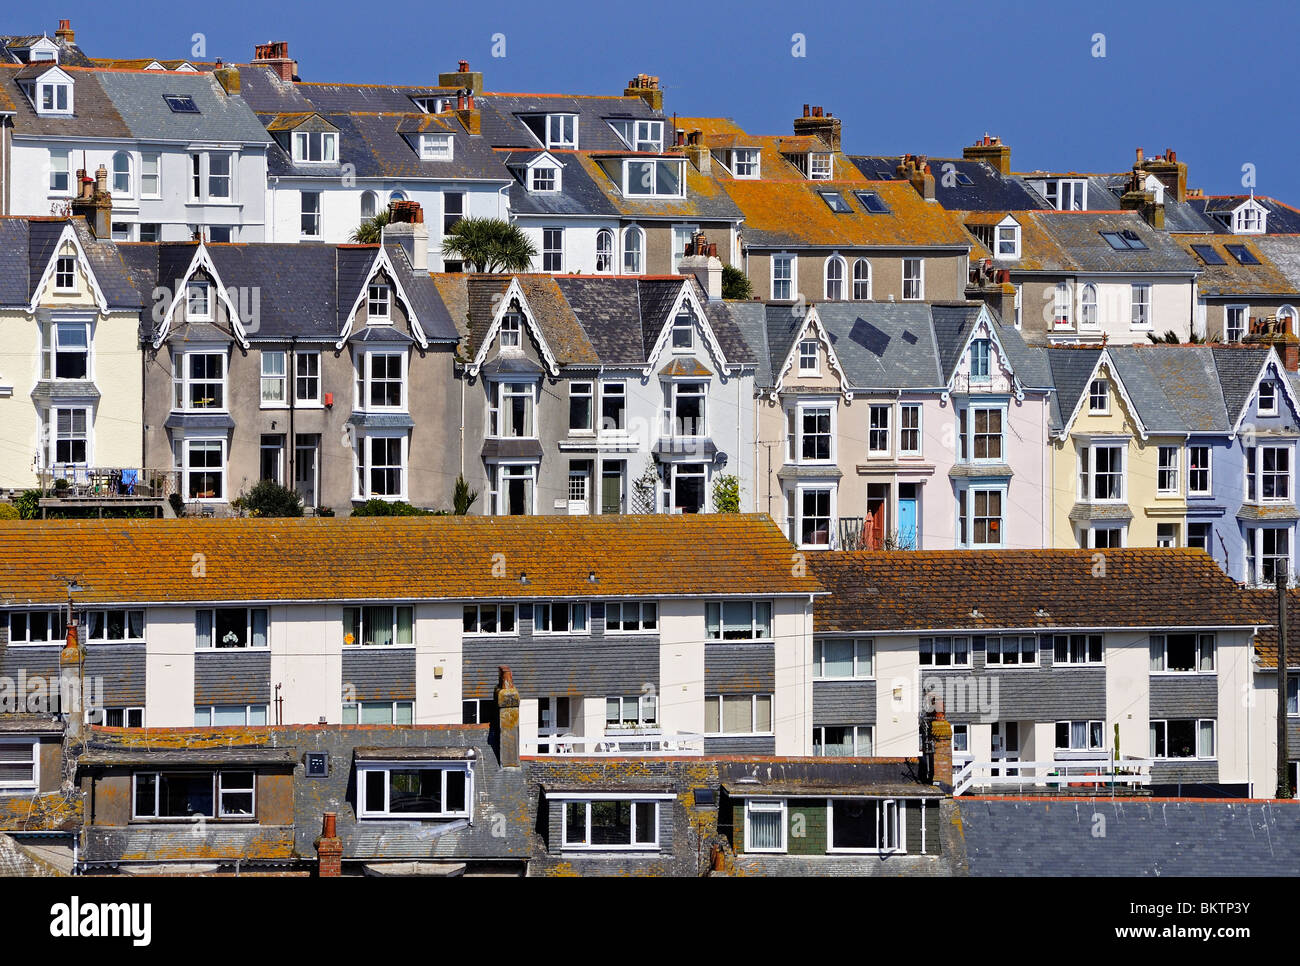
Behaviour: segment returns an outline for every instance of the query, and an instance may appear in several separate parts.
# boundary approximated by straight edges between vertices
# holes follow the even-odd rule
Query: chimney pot
[[[75,34],[70,25],[70,19],[60,19],[58,22],[58,28],[55,33],[55,38],[69,45],[74,44]]]
[[[470,71],[469,62],[465,58],[458,61],[458,72],[467,73]]]
[[[498,711],[498,726],[497,733],[499,762],[502,768],[518,768],[520,764],[520,742],[519,715],[520,695],[514,684],[510,666],[502,665],[499,668],[499,681],[494,693]]]
[[[805,103],[803,106],[803,117],[810,117],[810,105]]]
[[[1136,150],[1136,164],[1142,164],[1144,160],[1144,152],[1143,148],[1139,147]]]

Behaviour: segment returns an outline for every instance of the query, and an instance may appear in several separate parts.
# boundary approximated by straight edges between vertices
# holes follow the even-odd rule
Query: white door
[[[588,476],[584,473],[577,473],[571,472],[569,476],[568,491],[568,514],[573,515],[587,515],[590,511],[590,506],[588,494]]]

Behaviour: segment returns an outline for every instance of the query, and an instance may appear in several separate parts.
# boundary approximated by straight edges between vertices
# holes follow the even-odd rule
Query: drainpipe
[[[286,393],[289,404],[289,421],[287,447],[287,464],[286,487],[296,493],[295,459],[296,455],[295,413],[296,379],[296,346],[297,338],[295,334],[291,339],[288,363],[286,370]],[[317,500],[320,494],[315,494]]]
[[[1278,798],[1291,798],[1296,791],[1290,788],[1287,719],[1287,669],[1289,664],[1287,650],[1288,617],[1287,610],[1287,588],[1289,576],[1285,563],[1279,562],[1275,571],[1278,616],[1277,623],[1278,646],[1277,651],[1277,712],[1276,716],[1277,734],[1277,783],[1276,794]]]

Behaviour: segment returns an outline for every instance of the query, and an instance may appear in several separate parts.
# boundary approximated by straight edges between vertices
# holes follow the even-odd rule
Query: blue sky
[[[11,6],[0,24],[5,33],[53,32],[58,18],[68,17],[89,56],[188,57],[196,32],[205,38],[207,59],[249,61],[256,41],[287,40],[305,81],[432,83],[462,57],[484,73],[487,90],[616,93],[638,72],[660,75],[667,113],[730,116],[753,133],[786,133],[805,103],[820,104],[843,119],[845,148],[852,153],[955,155],[987,131],[1011,144],[1013,170],[1128,170],[1138,145],[1154,155],[1172,147],[1189,166],[1189,184],[1213,194],[1243,192],[1243,165],[1254,165],[1256,191],[1300,205],[1300,128],[1294,119],[1298,3],[1228,2],[1037,4],[990,0],[975,3],[843,2],[596,2],[456,3],[229,0],[219,5],[183,5],[170,0],[135,0],[126,6],[95,0],[61,0],[48,14]],[[505,57],[492,57],[495,34],[505,35]],[[805,57],[794,57],[795,34],[803,35]],[[1095,56],[1097,34],[1104,35],[1105,57]]]

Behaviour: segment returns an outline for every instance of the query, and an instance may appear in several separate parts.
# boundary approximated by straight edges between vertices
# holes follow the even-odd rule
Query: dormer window
[[[684,197],[683,160],[638,160],[628,159],[624,161],[623,180],[623,195],[635,197]]]
[[[72,85],[68,82],[53,80],[39,82],[37,87],[38,93],[38,114],[72,114]]]
[[[1231,228],[1234,233],[1260,234],[1265,232],[1267,212],[1261,205],[1252,198],[1243,204],[1232,213],[1232,221]]]
[[[295,132],[293,144],[293,158],[295,162],[306,163],[334,163],[337,158],[337,132]]]
[[[1086,181],[1081,179],[1051,179],[1037,184],[1048,203],[1055,209],[1065,211],[1086,210]]]
[[[730,153],[730,168],[734,177],[741,179],[755,179],[759,177],[760,167],[760,153],[758,149],[752,148],[733,149]]]
[[[420,155],[422,160],[452,160],[454,147],[452,134],[425,134],[420,136]]]
[[[61,291],[70,291],[75,289],[75,267],[76,261],[75,256],[59,256],[56,261],[55,276],[55,289]]]
[[[630,149],[640,152],[660,153],[663,149],[663,121],[652,120],[612,119],[607,122]]]
[[[529,190],[536,192],[554,192],[558,190],[559,179],[557,167],[549,165],[539,165],[529,170]]]
[[[810,153],[808,164],[808,176],[810,180],[828,180],[832,178],[833,170],[833,155],[826,153]]]
[[[577,116],[572,114],[554,114],[546,116],[546,148],[576,149],[578,141],[577,126]]]
[[[186,317],[187,321],[212,321],[211,294],[211,284],[206,281],[190,281],[187,286]]]
[[[999,259],[1016,259],[1020,257],[1020,243],[1021,233],[1020,226],[1012,220],[1008,219],[996,227],[995,257]]]
[[[522,316],[514,312],[509,312],[503,317],[500,332],[500,343],[503,348],[520,348],[522,344]]]
[[[389,286],[382,282],[371,282],[368,287],[367,312],[368,320],[386,322],[390,321],[391,291]]]

